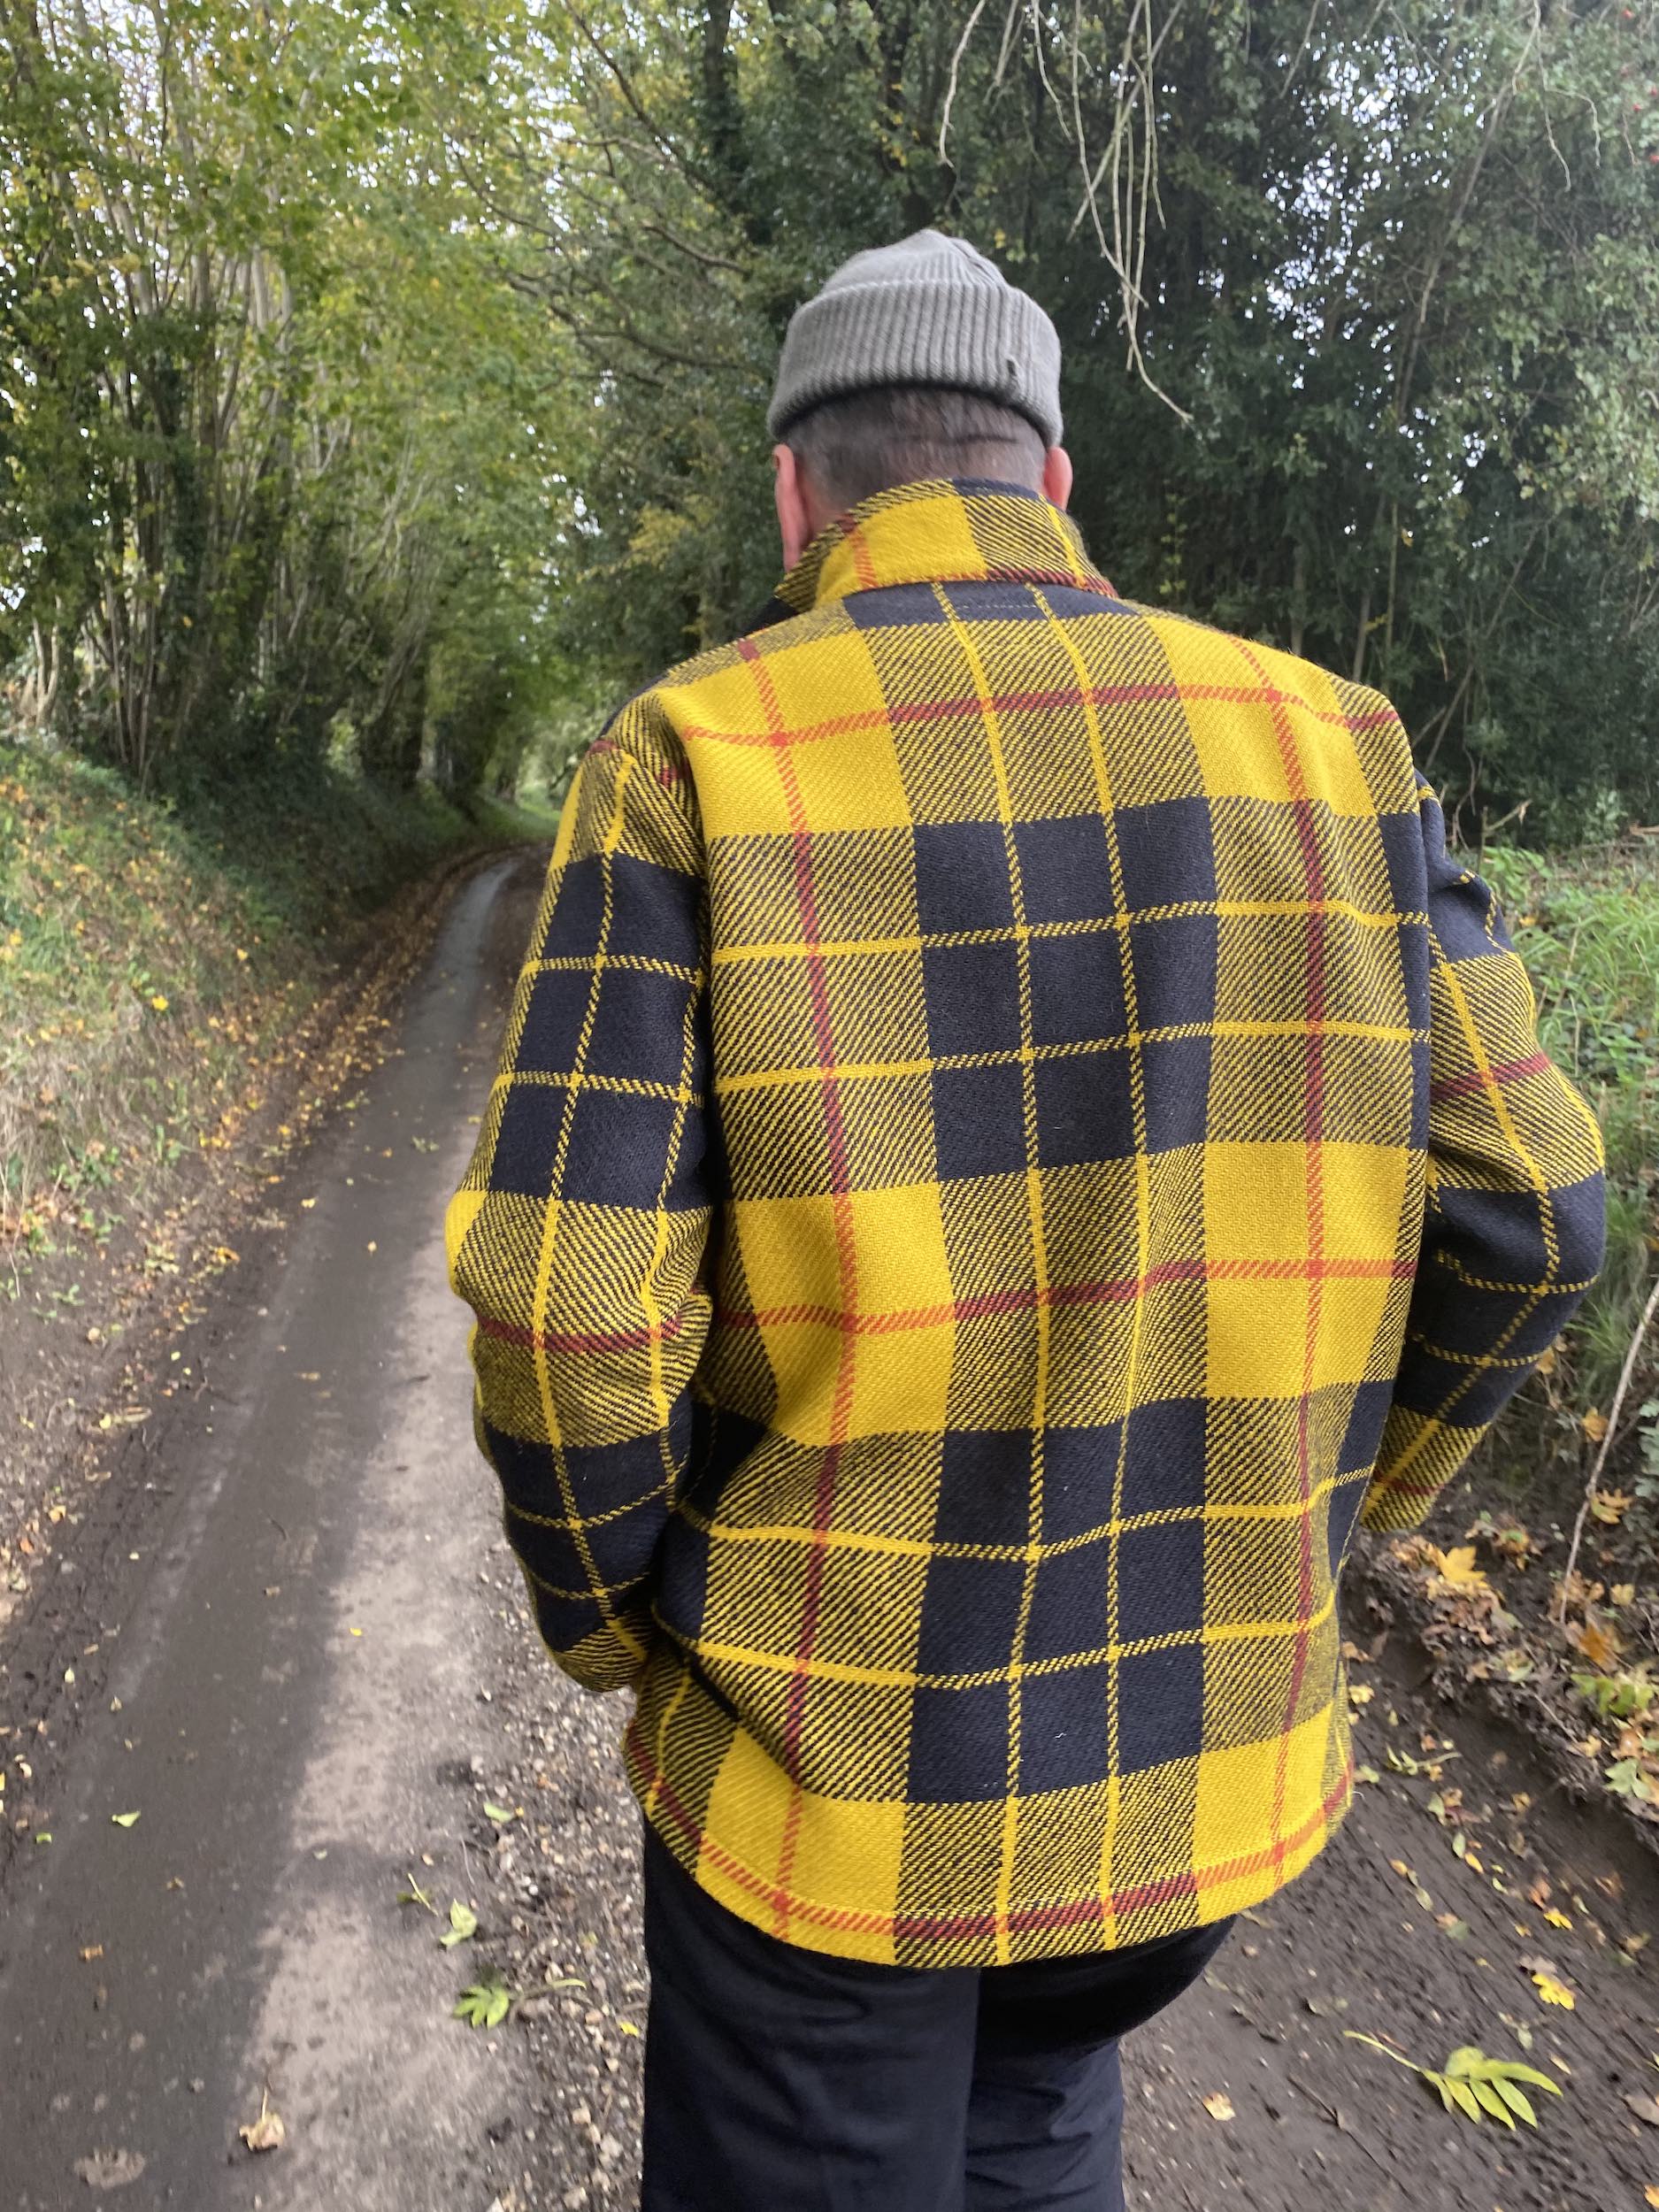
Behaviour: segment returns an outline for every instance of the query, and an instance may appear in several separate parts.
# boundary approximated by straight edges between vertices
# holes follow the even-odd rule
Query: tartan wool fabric
[[[649,1822],[707,1890],[744,1919],[807,1947],[908,1965],[984,1964],[1129,1944],[1234,1914],[1294,1876],[1344,1812],[1352,1776],[1334,1586],[1352,1525],[1412,1526],[1563,1325],[1599,1264],[1603,1204],[1595,1123],[1539,1048],[1532,996],[1488,891],[1445,852],[1440,812],[1384,700],[1288,656],[1118,598],[1061,512],[1008,486],[927,481],[877,495],[821,535],[782,586],[781,619],[677,668],[625,707],[586,757],[567,807],[474,1160],[449,1217],[453,1281],[476,1311],[477,1421],[548,1646],[579,1682],[639,1688],[625,1755]]]

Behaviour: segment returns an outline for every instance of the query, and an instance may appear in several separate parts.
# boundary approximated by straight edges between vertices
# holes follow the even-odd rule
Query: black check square
[[[1333,1579],[1340,1574],[1363,1502],[1370,1471],[1369,1467],[1337,1480],[1329,1494],[1326,1509],[1326,1537],[1325,1557],[1327,1571]]]
[[[1033,1465],[1033,1440],[1030,1430],[977,1431],[958,1429],[946,1433],[933,1533],[934,1543],[1023,1548],[1028,1540]]]
[[[1178,904],[1213,902],[1217,896],[1213,827],[1209,803],[1200,797],[1118,808],[1114,817],[1123,880],[1125,907],[1132,914]]]
[[[1118,910],[1112,889],[1109,848],[1102,817],[1094,814],[1018,822],[1013,832],[1019,866],[1023,907],[1026,923],[1033,927],[1046,924],[1109,919]]]
[[[606,902],[606,862],[597,855],[572,859],[549,881],[557,895],[539,945],[532,946],[533,957],[591,962],[598,949]]]
[[[611,856],[611,920],[604,949],[608,956],[634,956],[692,969],[701,963],[700,921],[701,887],[672,870],[620,853]]]
[[[1119,1038],[1126,1033],[1122,950],[1115,931],[1094,931],[1084,934],[1033,939],[1028,945],[1032,1041],[1037,1047]]]
[[[1001,824],[993,820],[918,824],[913,833],[917,904],[920,929],[926,936],[1010,928],[1015,919],[1006,837]]]
[[[914,626],[943,626],[947,618],[931,583],[910,583],[869,589],[852,594],[841,603],[849,624],[856,629],[871,631]]]
[[[1123,1640],[1133,1642],[1202,1628],[1205,1614],[1205,1530],[1202,1519],[1187,1517],[1125,1531],[1118,1540],[1117,1566],[1119,1586],[1118,1630]]]
[[[582,1090],[576,1095],[559,1195],[567,1201],[655,1209],[661,1196],[665,1171],[673,1156],[671,1142],[678,1111],[673,1101],[594,1090]]]
[[[682,979],[647,972],[607,967],[602,974],[585,1071],[674,1087],[680,1083],[685,1059],[684,1028],[690,987]]]
[[[1106,1601],[1110,1574],[1110,1539],[1102,1532],[1090,1542],[1043,1557],[1036,1566],[1024,1647],[1025,1661],[1033,1663],[1102,1651],[1110,1639]]]
[[[530,979],[516,1060],[517,1071],[541,1073],[566,1073],[575,1066],[595,995],[595,979],[591,972],[557,970],[534,974]]]
[[[1048,1545],[1090,1534],[1111,1517],[1122,1425],[1115,1421],[1097,1426],[1051,1428],[1045,1432],[1042,1469],[1041,1541]]]
[[[1130,1156],[1137,1148],[1128,1052],[1110,1049],[1068,1056],[1039,1063],[1035,1069],[1039,1164],[1045,1168]]]
[[[1008,1667],[1013,1654],[1025,1569],[1020,1559],[962,1557],[946,1553],[930,1560],[923,1599],[917,1664],[921,1673],[971,1673]]]
[[[1210,1107],[1212,1043],[1208,1034],[1190,1037],[1147,1041],[1141,1055],[1144,1088],[1147,1149],[1156,1155],[1202,1143],[1207,1133]]]
[[[1018,1786],[1022,1793],[1030,1795],[1076,1787],[1101,1780],[1109,1771],[1109,1667],[1098,1663],[1027,1678],[1021,1686]]]
[[[936,1070],[931,1080],[937,1173],[942,1181],[955,1181],[1021,1171],[1026,1164],[1022,1071],[1018,1063],[1008,1061],[984,1066]]]
[[[556,1156],[570,1094],[563,1085],[512,1080],[503,1100],[493,1156],[491,1187],[504,1193],[545,1200],[551,1194]]]
[[[1205,1669],[1203,1647],[1194,1640],[1130,1655],[1120,1661],[1115,1672],[1119,1769],[1127,1774],[1196,1756],[1204,1747]]]
[[[1361,1383],[1356,1390],[1336,1463],[1338,1474],[1367,1471],[1374,1462],[1394,1390],[1393,1378]]]
[[[1004,1680],[958,1688],[918,1686],[912,1694],[906,1797],[912,1803],[968,1803],[1001,1801],[1006,1796],[1009,1780],[1010,1685]]]
[[[1208,1404],[1202,1397],[1160,1398],[1131,1412],[1120,1503],[1124,1517],[1174,1510],[1194,1510],[1202,1507],[1205,1494],[1204,1471],[1207,1462]]]
[[[926,947],[923,954],[928,1045],[935,1058],[1000,1050],[1018,1050],[1021,1043],[1020,979],[1017,949],[1011,941]]]
[[[1543,1233],[1540,1202],[1535,1193],[1494,1193],[1484,1190],[1461,1190],[1442,1181],[1438,1193],[1441,1237],[1455,1249],[1460,1243],[1486,1251],[1483,1270],[1492,1277],[1517,1285],[1547,1282],[1552,1268]]]

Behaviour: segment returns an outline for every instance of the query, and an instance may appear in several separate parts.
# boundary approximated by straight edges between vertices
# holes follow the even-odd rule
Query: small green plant
[[[1472,2045],[1453,2050],[1441,2070],[1419,2066],[1387,2044],[1365,2033],[1346,2030],[1348,2039],[1361,2042],[1411,2070],[1437,2092],[1446,2109],[1477,2123],[1487,2116],[1513,2130],[1516,2117],[1536,2128],[1536,2111],[1522,2087],[1523,2083],[1560,2096],[1560,2085],[1538,2070],[1519,2062],[1492,2058]]]
[[[1647,1712],[1659,1694],[1659,1686],[1640,1667],[1634,1670],[1611,1676],[1584,1672],[1572,1675],[1573,1686],[1602,1719],[1625,1721]]]
[[[453,2015],[476,2029],[488,2029],[498,2025],[507,2016],[514,2001],[515,1993],[497,1971],[492,1970],[480,1982],[464,1990],[453,2008]]]

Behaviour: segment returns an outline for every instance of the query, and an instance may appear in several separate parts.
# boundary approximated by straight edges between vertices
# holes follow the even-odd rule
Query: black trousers
[[[1197,1978],[1224,1940],[1231,1922],[1117,1952],[984,1969],[916,1970],[841,1959],[783,1943],[741,1921],[699,1888],[648,1830],[645,1852],[645,1936],[651,1985],[645,2071],[643,2212],[1122,2212],[1120,2036],[1151,2018]]]

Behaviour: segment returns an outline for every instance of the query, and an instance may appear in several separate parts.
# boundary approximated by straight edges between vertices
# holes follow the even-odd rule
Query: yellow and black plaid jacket
[[[702,1885],[740,1916],[796,1944],[883,1962],[964,1965],[1114,1947],[1220,1917],[1271,1893],[1316,1854],[1344,1810],[1351,1778],[1334,1586],[1352,1524],[1412,1525],[1563,1324],[1598,1264],[1603,1210],[1594,1122],[1538,1048],[1532,996],[1488,891],[1444,851],[1440,816],[1386,701],[1293,657],[1118,598],[1061,512],[1007,487],[924,482],[877,496],[821,536],[782,587],[784,619],[680,666],[626,706],[587,756],[566,810],[475,1157],[449,1216],[453,1281],[476,1311],[477,1420],[548,1645],[580,1682],[639,1687],[626,1755],[648,1819]]]

